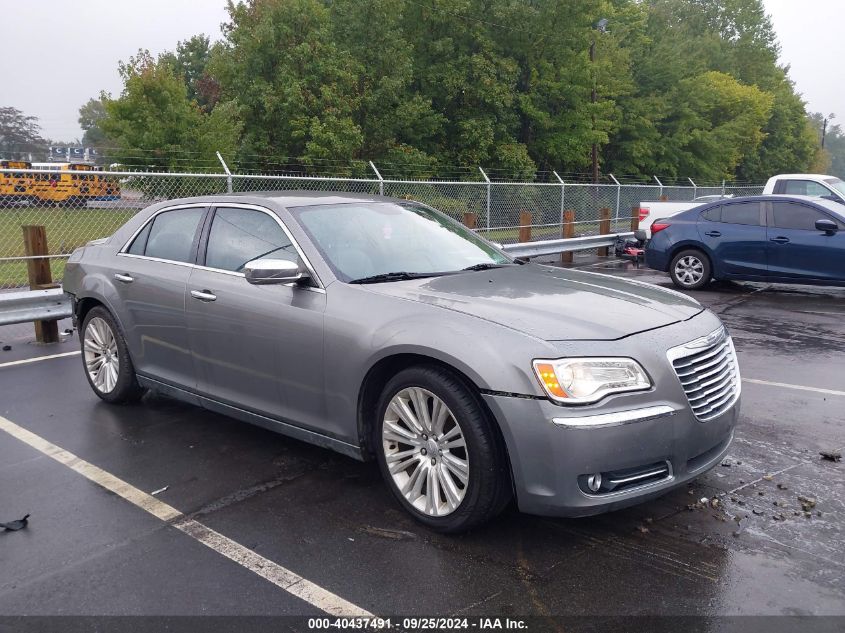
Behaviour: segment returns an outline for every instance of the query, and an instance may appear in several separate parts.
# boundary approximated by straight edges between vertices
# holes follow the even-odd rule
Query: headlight
[[[534,371],[547,394],[555,401],[565,404],[583,404],[595,402],[610,394],[648,389],[652,386],[650,380],[638,362],[629,358],[566,358],[554,360],[533,360]]]

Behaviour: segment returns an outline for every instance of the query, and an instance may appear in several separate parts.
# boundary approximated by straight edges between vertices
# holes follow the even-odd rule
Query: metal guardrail
[[[0,326],[36,321],[47,321],[68,318],[72,315],[71,298],[60,288],[0,293]],[[633,237],[633,232],[622,233],[510,244],[501,247],[510,254],[519,257],[531,257],[583,250],[607,246],[613,246],[618,237]]]
[[[0,293],[0,325],[8,325],[33,321],[46,321],[69,318],[72,313],[70,297],[60,288],[52,289]]]
[[[508,244],[501,247],[509,254],[518,257],[530,257],[555,254],[595,248],[613,246],[619,237],[625,238],[634,236],[634,232],[624,232],[626,233],[599,235],[520,243]]]

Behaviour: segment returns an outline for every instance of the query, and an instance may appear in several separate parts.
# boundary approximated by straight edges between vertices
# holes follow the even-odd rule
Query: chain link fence
[[[498,243],[514,243],[527,236],[530,241],[561,238],[565,211],[574,212],[574,236],[600,234],[602,211],[610,217],[610,232],[628,231],[640,202],[661,199],[688,201],[704,195],[752,195],[761,193],[763,186],[715,187],[613,184],[489,182],[393,180],[266,175],[114,172],[116,171],[46,172],[0,169],[0,292],[29,287],[27,261],[22,229],[25,225],[45,226],[53,281],[60,284],[66,257],[76,248],[93,239],[108,236],[140,210],[156,202],[176,198],[232,192],[285,191],[300,190],[376,194],[418,200],[443,211],[459,221],[474,223],[476,231]],[[30,324],[0,328],[0,340],[31,333]]]
[[[61,282],[65,256],[88,241],[109,235],[141,209],[155,202],[175,198],[232,192],[284,191],[299,190],[377,194],[422,201],[463,222],[472,213],[476,230],[493,241],[510,244],[519,241],[521,227],[530,227],[530,240],[561,238],[565,210],[574,212],[575,235],[594,235],[599,233],[602,209],[609,209],[611,232],[628,231],[640,202],[661,199],[687,201],[706,195],[752,195],[761,193],[762,186],[726,186],[714,187],[613,184],[426,181],[227,174],[193,174],[86,171],[73,174],[57,171],[66,182],[33,181],[26,195],[3,195],[0,188],[0,290],[28,287],[27,262],[21,227],[25,225],[44,225],[46,229],[54,281]],[[19,170],[0,170],[0,181],[24,180],[32,174]]]

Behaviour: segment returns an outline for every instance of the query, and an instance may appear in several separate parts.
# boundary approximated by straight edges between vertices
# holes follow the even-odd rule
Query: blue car
[[[836,201],[806,196],[767,195],[723,200],[703,205],[663,220],[655,220],[651,227],[652,237],[644,250],[647,267],[669,273],[675,285],[684,290],[703,289],[712,279],[845,286],[845,205]]]

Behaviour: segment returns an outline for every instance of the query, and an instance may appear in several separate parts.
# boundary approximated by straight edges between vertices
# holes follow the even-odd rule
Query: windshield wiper
[[[462,271],[480,271],[498,268],[506,266],[506,264],[484,263],[479,263],[462,269]]]
[[[387,282],[407,280],[431,277],[440,275],[442,273],[421,273],[399,272],[388,272],[352,280],[347,283],[353,284],[363,284]]]

